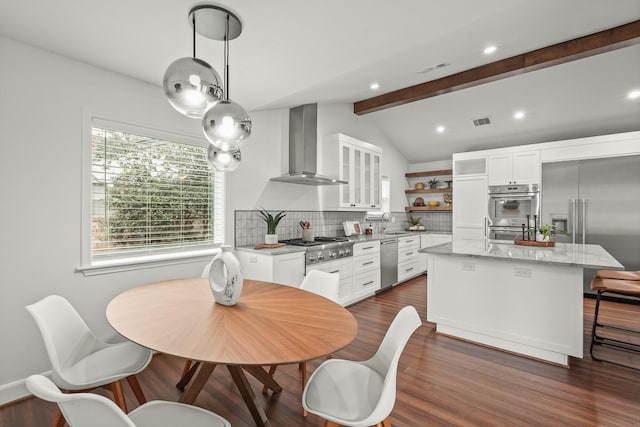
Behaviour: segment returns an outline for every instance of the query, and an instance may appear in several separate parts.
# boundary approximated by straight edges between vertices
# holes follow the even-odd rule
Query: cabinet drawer
[[[419,250],[419,246],[411,246],[409,247],[403,248],[399,248],[398,251],[398,262],[401,263],[417,257],[419,253],[418,250]]]
[[[399,263],[398,268],[398,282],[401,282],[407,279],[420,274],[424,271],[420,267],[419,257],[417,257],[405,262]]]
[[[354,274],[357,274],[361,272],[370,270],[374,269],[378,270],[380,267],[380,253],[373,253],[354,257]]]
[[[379,269],[375,271],[370,271],[356,275],[354,276],[353,285],[353,294],[354,298],[356,298],[368,294],[372,294],[376,291],[380,289],[380,274]]]
[[[380,253],[380,241],[371,241],[371,242],[355,244],[353,248],[353,255],[354,257],[365,254],[374,253]]]
[[[413,236],[411,237],[407,237],[399,238],[398,241],[398,248],[401,249],[409,247],[416,245],[419,246],[420,244],[420,236]]]
[[[351,277],[353,272],[353,268],[352,263],[350,259],[343,261],[336,261],[324,264],[320,264],[311,266],[307,266],[306,271],[308,272],[312,270],[318,270],[331,273],[339,273],[341,278],[342,279],[346,277]]]

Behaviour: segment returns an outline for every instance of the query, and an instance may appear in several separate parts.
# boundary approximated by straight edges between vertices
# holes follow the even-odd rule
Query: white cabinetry
[[[379,209],[381,201],[381,171],[382,149],[372,144],[341,134],[334,134],[326,137],[324,141],[323,169],[325,174],[332,176],[338,176],[340,180],[345,180],[349,184],[337,185],[337,197],[330,187],[326,193],[328,198],[337,198],[337,207],[346,210],[366,210]],[[332,200],[326,200],[330,205],[334,204]]]
[[[488,157],[489,167],[489,185],[528,184],[540,184],[540,150],[531,150],[533,151],[512,152],[508,152],[492,155]]]
[[[364,242],[355,244],[353,250],[353,302],[364,298],[374,294],[381,287],[380,274],[380,242],[376,240],[374,241]]]
[[[486,238],[487,204],[487,176],[478,175],[477,176],[459,177],[454,177],[454,194],[453,198],[455,207],[452,218],[453,226],[453,239],[464,239],[481,240]]]
[[[420,249],[424,248],[431,247],[450,242],[452,241],[452,235],[448,234],[420,234]],[[420,261],[420,267],[423,271],[427,271],[427,253],[420,253],[421,258]]]
[[[261,280],[290,286],[299,287],[301,284],[305,274],[305,252],[297,252],[277,255],[264,253],[264,254],[251,251],[238,250],[237,255],[241,266],[241,270],[244,278],[254,280]]]
[[[425,271],[421,267],[421,257],[418,251],[420,247],[420,236],[416,235],[414,236],[400,237],[398,240],[398,282],[402,282],[423,273]]]
[[[349,304],[353,298],[353,292],[352,288],[353,280],[353,265],[351,257],[338,260],[306,267],[308,272],[314,270],[318,270],[333,273],[337,273],[340,275],[339,296],[338,302],[343,306]]]

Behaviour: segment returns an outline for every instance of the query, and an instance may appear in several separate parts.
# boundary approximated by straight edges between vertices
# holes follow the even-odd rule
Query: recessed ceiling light
[[[441,125],[439,126],[437,126],[436,131],[439,133],[443,133],[445,131],[445,127]]]
[[[371,90],[375,90],[379,88],[380,87],[379,83],[375,82],[370,84],[370,88]]]
[[[640,90],[632,90],[627,94],[627,98],[630,99],[636,99],[640,98]]]
[[[523,111],[516,111],[513,116],[516,119],[521,119],[525,117],[525,112]]]
[[[484,52],[484,54],[488,55],[493,53],[497,50],[497,46],[493,45],[490,45],[485,48],[483,52]]]

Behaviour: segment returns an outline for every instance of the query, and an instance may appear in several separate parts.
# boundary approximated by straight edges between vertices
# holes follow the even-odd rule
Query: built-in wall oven
[[[527,228],[533,228],[534,217],[537,221],[537,226],[540,226],[540,207],[539,186],[536,184],[522,184],[520,185],[508,185],[490,186],[488,196],[488,236],[489,240],[513,241],[514,239],[522,237],[523,224]]]

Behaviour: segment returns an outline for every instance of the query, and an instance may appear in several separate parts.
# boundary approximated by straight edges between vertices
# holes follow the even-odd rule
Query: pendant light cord
[[[193,58],[196,58],[196,23],[195,12],[193,15],[192,13],[193,32],[192,38],[193,52]]]
[[[230,100],[229,99],[229,66],[228,62],[229,56],[229,50],[228,46],[229,42],[229,25],[230,17],[231,16],[227,15],[225,30],[224,47],[224,96],[226,101]]]

